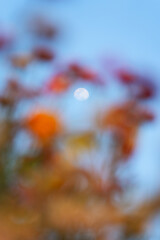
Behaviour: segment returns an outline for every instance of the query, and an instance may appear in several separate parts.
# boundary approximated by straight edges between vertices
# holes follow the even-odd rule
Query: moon
[[[74,95],[75,98],[80,101],[84,101],[88,99],[89,97],[89,91],[88,93],[87,89],[83,88],[79,88],[75,90]]]

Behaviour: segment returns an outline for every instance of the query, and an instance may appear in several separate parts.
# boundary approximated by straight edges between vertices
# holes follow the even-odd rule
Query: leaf
[[[48,88],[47,86],[48,91],[54,93],[59,94],[63,93],[67,91],[71,85],[71,79],[64,73],[58,73],[58,74],[52,77],[48,84]]]
[[[84,132],[86,133],[79,134],[75,134],[70,136],[66,139],[66,143],[67,149],[69,149],[74,152],[78,154],[78,153],[80,154],[82,152],[86,151],[90,151],[96,147],[97,145],[97,143],[95,133],[91,132]]]
[[[27,67],[33,60],[33,58],[31,54],[15,54],[17,55],[12,55],[10,59],[11,63],[14,67],[20,68],[22,69]]]
[[[37,47],[34,49],[32,54],[34,59],[42,61],[48,61],[46,62],[51,61],[55,58],[55,55],[52,50],[47,47],[46,47],[41,46]]]

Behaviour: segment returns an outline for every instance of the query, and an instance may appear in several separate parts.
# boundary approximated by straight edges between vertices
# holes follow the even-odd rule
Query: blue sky
[[[138,64],[153,68],[158,71],[160,63],[160,13],[160,0],[79,0],[54,0],[52,6],[49,4],[44,4],[48,1],[51,2],[51,0],[0,0],[0,7],[1,11],[0,20],[6,23],[13,25],[15,24],[17,28],[20,23],[20,18],[23,17],[23,12],[36,10],[38,5],[39,10],[53,18],[59,19],[68,28],[70,35],[67,44],[63,50],[63,57],[65,53],[67,58],[72,57],[87,59],[93,59],[104,55],[113,53],[136,64]]]

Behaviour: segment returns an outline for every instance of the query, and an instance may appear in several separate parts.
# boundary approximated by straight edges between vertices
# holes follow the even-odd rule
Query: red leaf
[[[53,52],[49,49],[45,47],[38,47],[34,49],[33,54],[34,58],[38,60],[46,61],[50,61],[54,59],[55,56]]]
[[[124,84],[130,84],[134,82],[137,78],[137,75],[129,71],[124,69],[119,69],[121,70],[116,71],[115,75],[117,76],[115,77],[118,77],[120,81]]]
[[[155,86],[151,81],[143,79],[144,78],[140,78],[131,88],[132,95],[137,98],[140,99],[149,99],[155,96],[156,91]]]
[[[71,84],[71,81],[69,77],[64,73],[60,73],[56,75],[52,78],[51,79],[48,85],[48,90],[55,93],[62,93],[68,90]]]
[[[32,20],[31,25],[32,30],[37,36],[45,38],[50,39],[54,38],[57,34],[58,31],[56,26],[47,20],[41,17],[39,17],[37,18]]]
[[[78,77],[83,79],[86,80],[94,80],[97,76],[97,74],[91,70],[83,67],[75,63],[74,63],[69,66],[69,70]]]
[[[4,34],[0,34],[0,49],[2,49],[9,46],[12,42],[13,40],[12,36],[11,36]]]

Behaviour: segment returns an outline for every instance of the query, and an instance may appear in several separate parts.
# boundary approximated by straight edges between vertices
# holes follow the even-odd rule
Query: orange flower
[[[30,116],[27,122],[28,129],[37,137],[41,140],[44,141],[48,140],[52,137],[56,135],[61,132],[62,127],[57,115],[51,113],[46,111],[39,111],[41,112],[34,113]]]

